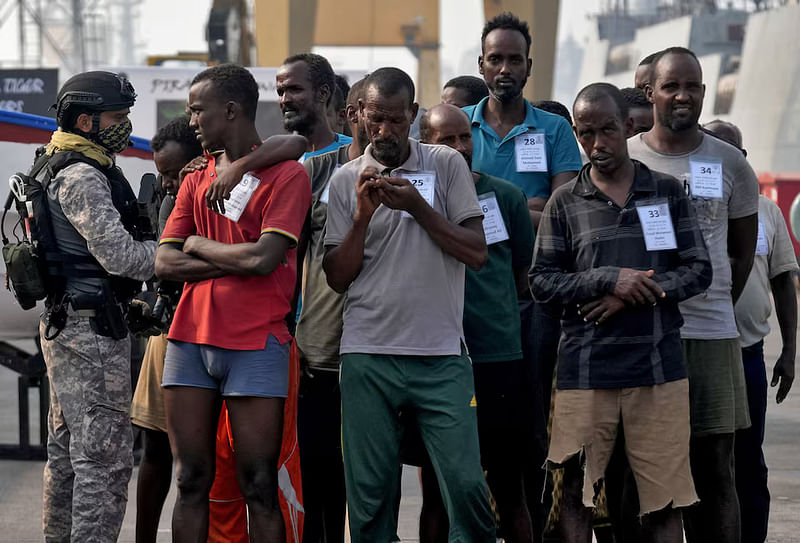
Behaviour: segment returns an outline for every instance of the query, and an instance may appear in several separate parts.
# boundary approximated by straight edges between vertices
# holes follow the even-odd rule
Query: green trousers
[[[355,543],[388,543],[396,534],[395,501],[399,485],[401,427],[398,417],[399,410],[413,415],[435,471],[450,521],[449,542],[495,543],[495,529],[485,480],[481,469],[471,362],[467,356],[402,356],[363,354],[343,354],[341,364],[342,432],[344,465],[351,540]]]

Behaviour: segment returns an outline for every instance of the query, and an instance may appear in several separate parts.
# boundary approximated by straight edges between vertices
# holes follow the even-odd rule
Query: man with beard
[[[298,133],[308,139],[308,148],[301,161],[311,156],[335,150],[351,142],[352,138],[343,134],[337,134],[331,129],[328,118],[328,108],[334,97],[336,88],[335,75],[329,63],[324,57],[311,53],[303,53],[286,58],[276,73],[276,89],[279,99],[279,106],[283,115],[283,123],[285,131]]]
[[[362,96],[365,79],[353,84],[346,101],[347,118],[352,132],[356,137],[352,143],[337,150],[309,158],[303,163],[311,180],[312,202],[309,232],[304,271],[303,304],[297,325],[296,336],[303,372],[301,376],[298,409],[298,436],[300,448],[305,516],[303,538],[306,543],[340,543],[344,541],[345,497],[345,485],[340,432],[341,424],[339,380],[339,348],[342,332],[342,313],[345,296],[328,287],[322,265],[325,250],[323,242],[332,175],[344,164],[359,157],[368,143],[363,121],[358,114],[358,101]]]
[[[173,515],[173,541],[205,541],[208,531],[208,496],[214,477],[214,449],[221,397],[226,401],[236,452],[237,480],[247,503],[251,541],[283,541],[284,526],[278,501],[278,461],[281,445],[284,400],[288,392],[289,334],[285,320],[294,292],[296,273],[296,245],[311,201],[307,174],[296,161],[287,161],[249,173],[223,215],[207,209],[204,193],[217,173],[262,144],[255,127],[258,87],[252,75],[243,67],[227,64],[207,69],[193,78],[187,108],[191,114],[190,125],[198,134],[204,149],[225,149],[220,155],[209,157],[208,167],[185,176],[156,254],[156,271],[161,279],[186,282],[170,330],[162,382],[170,442],[177,461],[178,494]]]
[[[328,284],[337,292],[346,293],[341,346],[342,437],[351,536],[354,543],[392,540],[397,529],[394,508],[399,477],[399,410],[414,417],[442,488],[450,520],[451,541],[494,542],[493,521],[479,456],[472,370],[463,342],[464,264],[477,270],[488,260],[481,212],[471,174],[461,155],[445,146],[429,146],[408,138],[410,126],[418,110],[410,77],[397,68],[381,68],[368,77],[359,107],[370,143],[362,156],[344,165],[331,179],[324,264]]]
[[[522,451],[508,444],[509,437],[519,437],[531,431],[529,421],[522,415],[522,381],[522,351],[517,293],[528,288],[526,279],[534,242],[534,235],[524,193],[509,182],[475,171],[472,175],[484,215],[484,232],[488,249],[488,262],[479,270],[466,270],[463,326],[466,343],[473,365],[479,436],[482,466],[487,471],[489,487],[496,501],[504,538],[511,543],[533,542],[533,533],[523,488]],[[429,110],[421,119],[421,142],[431,144],[446,145],[460,152],[470,167],[473,147],[469,119],[462,110],[452,105],[440,104]],[[447,518],[439,487],[429,461],[420,459],[422,465],[423,503],[420,525],[420,542],[447,541]],[[418,456],[426,457],[423,448]]]
[[[479,69],[489,89],[489,97],[463,110],[470,116],[474,146],[473,166],[475,170],[507,180],[523,189],[528,199],[528,208],[535,227],[538,223],[545,203],[554,189],[572,179],[582,167],[580,153],[570,126],[562,117],[536,109],[521,94],[531,71],[532,60],[529,55],[531,40],[528,25],[509,13],[502,13],[485,24],[481,35],[482,53],[478,60]],[[530,448],[526,469],[526,492],[536,534],[541,533],[545,512],[539,503],[544,481],[544,473],[541,468],[546,456],[546,424],[551,398],[544,392],[550,388],[558,338],[558,308],[534,304],[527,293],[520,301],[524,357],[528,371],[528,394],[536,400],[529,403],[537,440],[524,446]]]
[[[681,334],[691,391],[691,466],[700,501],[684,515],[689,543],[712,541],[724,543],[738,541],[740,532],[739,509],[734,477],[734,431],[750,426],[741,353],[733,308],[743,289],[752,266],[758,231],[758,180],[740,150],[702,131],[698,123],[705,91],[700,64],[692,51],[677,47],[664,50],[653,62],[651,84],[647,86],[648,99],[655,105],[655,123],[652,130],[629,139],[629,154],[654,169],[669,173],[681,181],[689,194],[710,252],[714,275],[710,288],[702,295],[683,302],[680,307],[685,322]]]
[[[531,40],[528,24],[521,21],[511,13],[502,13],[485,24],[481,37],[482,53],[478,60],[479,69],[489,90],[489,96],[475,105],[463,108],[471,120],[474,145],[473,166],[477,170],[509,181],[525,190],[532,220],[537,225],[544,205],[552,190],[572,179],[581,167],[580,154],[569,125],[561,117],[535,109],[521,94],[531,72],[532,61],[529,55]]]
[[[535,298],[544,302],[556,301],[564,306],[549,461],[559,465],[581,452],[584,458],[583,503],[591,508],[619,431],[624,428],[627,456],[636,479],[644,540],[682,542],[680,508],[697,502],[689,466],[689,385],[682,355],[679,330],[682,323],[678,302],[703,291],[711,282],[711,264],[688,197],[675,180],[627,157],[626,132],[631,125],[626,103],[616,86],[598,82],[581,90],[574,105],[575,133],[590,161],[577,178],[558,191],[546,205],[539,231],[530,279]],[[574,522],[581,517],[562,518],[562,540],[569,542],[590,540],[591,515],[582,516],[583,527]]]

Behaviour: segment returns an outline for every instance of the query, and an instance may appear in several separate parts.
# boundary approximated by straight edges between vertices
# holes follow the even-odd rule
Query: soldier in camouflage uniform
[[[140,282],[154,275],[155,241],[137,242],[123,224],[126,218],[119,193],[120,181],[127,183],[114,165],[114,155],[128,147],[131,128],[128,112],[136,96],[125,78],[106,72],[88,72],[69,79],[59,93],[57,108],[58,132],[54,132],[46,153],[56,159],[60,153],[78,153],[87,160],[72,163],[57,172],[47,188],[47,205],[59,252],[78,261],[92,259],[100,272],[64,274],[62,292],[51,293],[40,329],[41,343],[50,381],[50,410],[48,420],[48,459],[44,472],[43,524],[46,542],[116,542],[126,508],[128,483],[132,467],[132,434],[129,413],[131,399],[130,340],[126,333],[108,333],[101,321],[104,309],[123,305],[125,296],[102,286],[123,277]],[[59,334],[51,340],[53,330],[47,328],[60,306],[66,307],[66,320]]]

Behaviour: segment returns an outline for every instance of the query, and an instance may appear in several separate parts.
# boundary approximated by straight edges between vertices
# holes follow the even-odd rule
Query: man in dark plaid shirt
[[[682,321],[677,302],[703,292],[711,282],[712,272],[708,253],[692,207],[681,185],[670,176],[653,171],[628,157],[625,135],[630,121],[624,97],[614,85],[598,83],[581,90],[574,105],[575,133],[590,162],[577,177],[556,192],[546,206],[539,229],[530,280],[534,298],[543,303],[556,302],[564,306],[549,461],[560,465],[582,450],[586,456],[582,503],[589,508],[593,505],[595,484],[603,477],[620,425],[624,428],[626,453],[637,483],[643,531],[678,543],[682,538],[679,508],[697,501],[689,466],[689,404],[687,375],[682,355],[679,331]],[[577,514],[566,531],[581,532],[589,529],[576,519],[590,520],[591,516]]]

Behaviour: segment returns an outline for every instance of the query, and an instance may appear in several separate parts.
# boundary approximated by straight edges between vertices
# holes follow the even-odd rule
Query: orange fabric
[[[227,409],[223,402],[217,433],[217,451],[215,480],[209,495],[209,543],[244,543],[248,542],[246,504],[241,494],[236,477],[235,462],[232,435]],[[282,444],[279,460],[279,501],[284,520],[287,543],[302,543],[304,517],[299,450],[297,438],[297,400],[299,385],[299,353],[293,340],[290,350],[289,369],[289,389],[284,408],[284,420]]]
[[[218,425],[216,441],[216,469],[215,478],[209,496],[209,525],[207,543],[245,543],[249,541],[247,525],[247,517],[246,504],[237,482],[232,435],[228,413],[225,402],[223,402]]]
[[[278,479],[280,488],[279,497],[280,505],[284,518],[287,543],[302,543],[304,513],[303,506],[299,448],[297,438],[297,402],[299,386],[300,359],[296,344],[293,340],[290,348],[289,389],[284,409],[284,420],[282,444],[278,465],[279,469]]]

